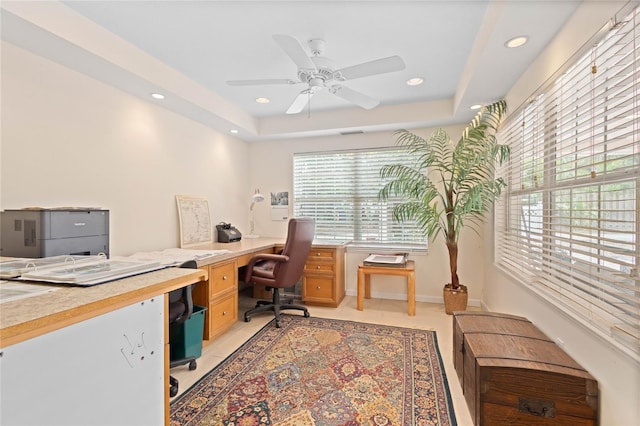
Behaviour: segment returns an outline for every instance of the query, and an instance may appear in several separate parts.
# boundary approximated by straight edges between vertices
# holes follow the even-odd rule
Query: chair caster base
[[[179,384],[178,380],[173,377],[170,377],[170,392],[169,390],[170,397],[173,397],[177,395],[178,393],[179,388]]]

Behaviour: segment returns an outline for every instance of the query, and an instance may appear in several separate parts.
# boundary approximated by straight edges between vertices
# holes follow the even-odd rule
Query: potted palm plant
[[[416,162],[413,167],[402,165],[385,165],[380,172],[381,177],[389,180],[379,192],[379,198],[383,200],[398,196],[406,200],[394,206],[393,219],[400,222],[415,220],[422,233],[431,240],[441,234],[444,238],[448,250],[451,282],[444,286],[443,294],[446,314],[466,309],[468,298],[467,287],[459,282],[457,267],[460,231],[467,225],[473,229],[484,221],[485,215],[506,184],[502,178],[495,176],[495,166],[508,159],[510,151],[508,146],[499,144],[495,136],[498,127],[506,111],[506,102],[502,100],[481,108],[473,119],[465,128],[458,142],[454,143],[444,129],[438,129],[426,139],[406,130],[396,130],[396,143],[415,155]]]

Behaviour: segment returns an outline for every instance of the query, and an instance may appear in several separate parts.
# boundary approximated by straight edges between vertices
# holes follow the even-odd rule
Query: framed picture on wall
[[[209,243],[212,243],[213,239],[212,227],[208,201],[206,198],[183,195],[176,195],[179,218],[180,230],[180,248],[187,248]]]
[[[271,192],[271,219],[275,221],[282,221],[288,219],[289,209],[289,193],[286,191],[282,191],[280,192]]]

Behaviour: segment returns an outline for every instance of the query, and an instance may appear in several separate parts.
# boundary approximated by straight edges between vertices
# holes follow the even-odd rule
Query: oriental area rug
[[[170,405],[170,422],[171,426],[204,425],[352,426],[359,425],[457,425],[444,369],[439,351],[435,332],[347,321],[288,315],[282,315],[281,328],[276,328],[273,320]]]

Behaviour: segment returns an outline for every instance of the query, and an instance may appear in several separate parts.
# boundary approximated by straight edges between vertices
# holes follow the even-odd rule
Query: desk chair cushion
[[[177,302],[170,302],[169,307],[169,316],[168,320],[170,324],[177,323],[179,318],[180,320],[187,311],[187,307],[185,303]]]
[[[258,254],[251,259],[247,269],[245,280],[245,282],[252,282],[272,287],[277,287],[281,288],[292,286],[284,281],[284,276],[279,280],[277,282],[277,276],[279,271],[279,267],[281,263],[287,262],[291,259],[287,256],[273,254]]]

